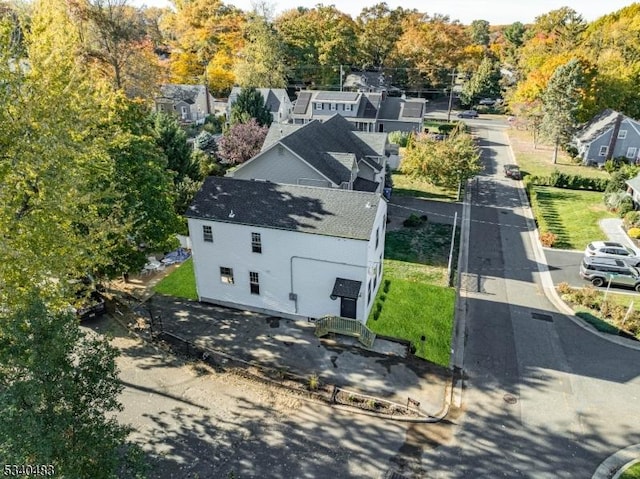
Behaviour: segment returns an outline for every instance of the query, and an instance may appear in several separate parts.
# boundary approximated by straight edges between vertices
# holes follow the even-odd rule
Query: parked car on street
[[[475,110],[466,110],[459,113],[458,113],[457,117],[460,118],[477,118],[479,113]]]
[[[497,101],[491,98],[483,98],[479,102],[478,101],[479,105],[489,106],[493,106],[496,102]]]
[[[521,178],[521,172],[518,165],[510,164],[506,164],[508,165],[504,165],[505,176],[516,180],[520,180]]]
[[[584,279],[590,281],[593,285],[598,287],[610,284],[614,286],[620,286],[631,287],[640,293],[640,271],[634,267],[628,265],[621,260],[610,258],[602,258],[585,256],[580,264],[580,276]]]
[[[636,267],[640,267],[640,254],[636,251],[621,244],[622,243],[607,241],[595,241],[588,244],[585,250],[585,256],[589,257],[610,258],[622,260],[628,265]]]

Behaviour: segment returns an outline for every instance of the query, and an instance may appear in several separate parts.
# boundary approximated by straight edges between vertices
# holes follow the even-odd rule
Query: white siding
[[[295,317],[318,317],[328,314],[340,314],[340,298],[331,301],[330,297],[336,277],[360,281],[362,285],[357,303],[357,320],[366,321],[371,305],[366,303],[367,281],[370,277],[384,245],[384,234],[382,230],[378,248],[370,244],[375,238],[375,227],[370,242],[288,231],[193,219],[189,220],[198,293],[200,300],[252,310]],[[258,272],[260,279],[260,295],[250,294],[249,272]],[[220,266],[233,268],[234,284],[223,284],[220,279]],[[252,253],[251,246],[251,232],[261,233],[262,253]],[[213,243],[202,242],[202,224],[213,225]],[[380,201],[376,222],[376,229],[386,212],[386,202]],[[290,293],[297,294],[297,302],[290,299]]]

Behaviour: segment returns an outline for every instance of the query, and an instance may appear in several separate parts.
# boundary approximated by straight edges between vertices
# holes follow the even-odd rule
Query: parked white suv
[[[585,256],[590,257],[599,257],[619,259],[631,266],[640,267],[640,256],[638,252],[619,243],[607,241],[596,241],[589,243],[585,251]]]

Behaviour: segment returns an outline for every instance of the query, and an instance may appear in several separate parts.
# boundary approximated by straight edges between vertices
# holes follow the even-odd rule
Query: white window
[[[599,152],[599,156],[606,156],[608,152],[608,146],[601,146]]]
[[[352,111],[352,105],[350,104],[345,104],[344,109],[345,107],[345,111]]]
[[[203,241],[208,242],[213,242],[213,240],[212,227],[208,225],[203,225],[202,230],[203,228]]]
[[[627,150],[626,157],[632,159],[636,157],[637,149],[636,147],[629,147]]]
[[[259,295],[260,293],[259,277],[259,273],[255,272],[251,272],[249,273],[250,279],[250,290],[251,294],[254,294]]]
[[[182,106],[181,109],[182,118],[184,119],[187,118],[188,111],[186,106]]]
[[[220,267],[220,278],[222,283],[230,284],[234,284],[233,270],[232,268],[224,267]]]
[[[617,138],[620,139],[625,139],[627,135],[627,130],[619,130]]]
[[[330,110],[335,111],[337,110],[337,104],[333,103],[331,103],[330,106]]]
[[[262,253],[261,237],[261,233],[253,233],[252,231],[251,236],[252,252],[257,253]]]
[[[314,109],[317,110],[323,110],[323,103],[319,103],[317,102],[315,103],[314,104]]]

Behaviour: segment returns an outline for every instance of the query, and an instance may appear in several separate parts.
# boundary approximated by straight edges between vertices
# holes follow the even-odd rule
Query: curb
[[[593,474],[592,479],[617,479],[627,469],[640,461],[640,444],[636,444],[620,450],[610,456],[601,463]]]
[[[539,240],[539,233],[528,198],[523,187],[522,181],[519,181],[518,193],[523,207],[523,212],[526,219],[535,259],[537,263],[543,290],[546,297],[556,308],[559,311],[565,315],[575,324],[585,330],[597,335],[601,338],[612,343],[635,350],[640,350],[640,342],[626,339],[619,336],[613,336],[599,331],[576,316],[575,311],[562,300],[555,289],[544,253],[544,249]],[[515,162],[515,157],[510,141],[509,148],[510,160]]]

